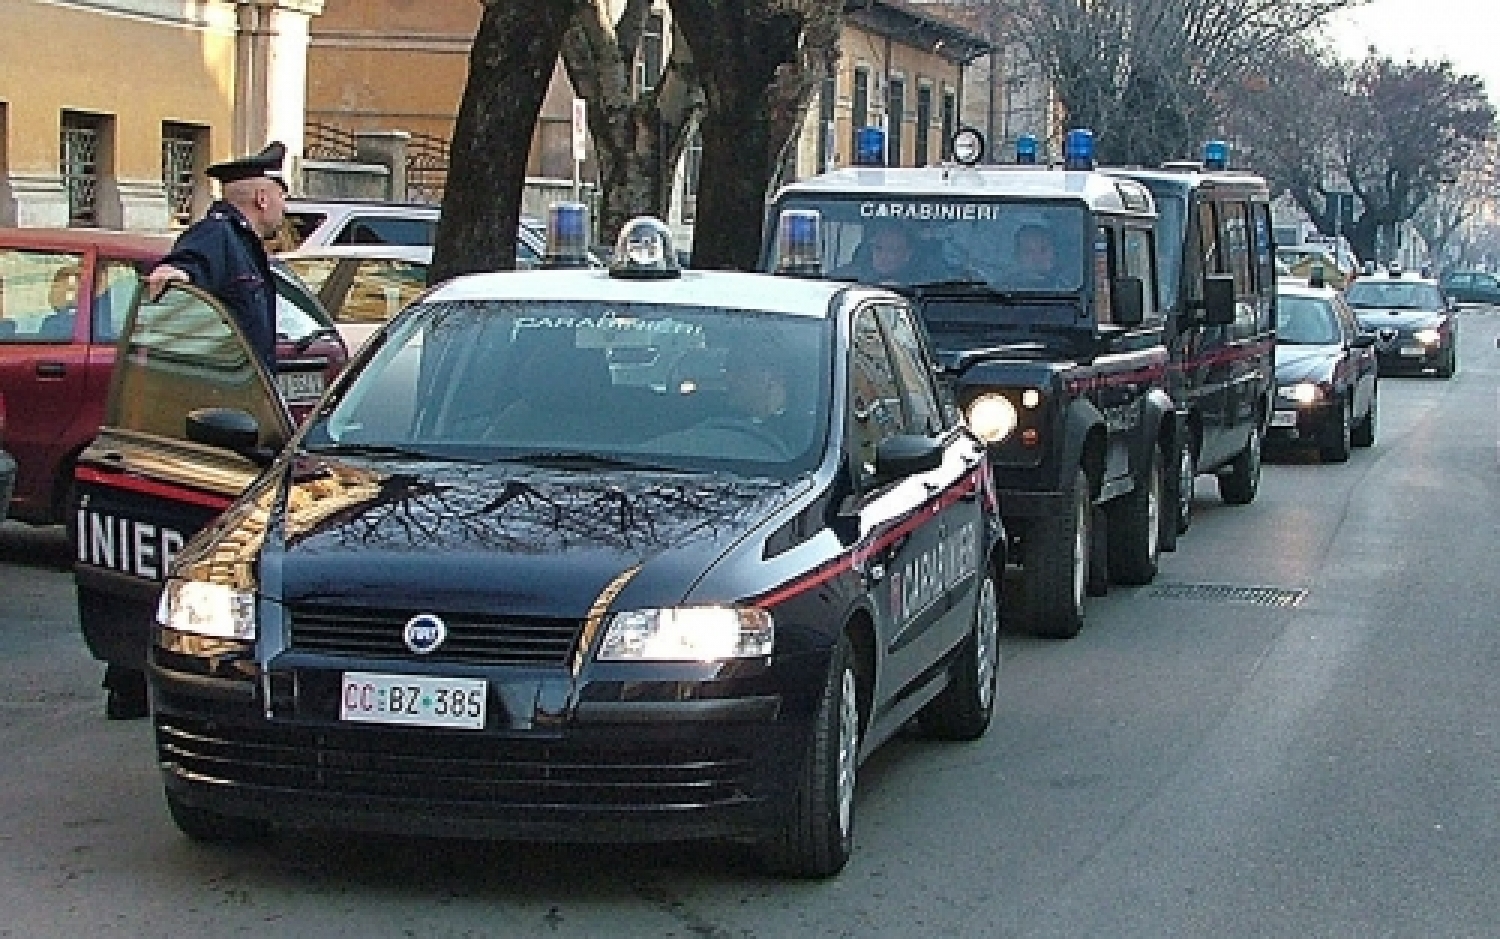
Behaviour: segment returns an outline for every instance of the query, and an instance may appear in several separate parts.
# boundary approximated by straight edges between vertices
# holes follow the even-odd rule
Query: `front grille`
[[[492,808],[581,809],[690,808],[737,803],[750,798],[752,760],[748,751],[736,745],[701,742],[674,743],[635,739],[592,742],[520,739],[456,732],[298,727],[272,724],[257,725],[229,724],[169,712],[157,714],[157,743],[162,765],[188,778],[246,787],[360,798],[390,798],[431,806],[484,803]]]
[[[471,614],[441,614],[447,626],[447,639],[438,650],[423,656],[423,660],[492,665],[566,666],[583,623],[579,620],[536,617],[496,617]],[[297,651],[384,658],[415,658],[403,639],[404,624],[416,611],[408,613],[352,608],[305,607],[291,609],[291,647]]]

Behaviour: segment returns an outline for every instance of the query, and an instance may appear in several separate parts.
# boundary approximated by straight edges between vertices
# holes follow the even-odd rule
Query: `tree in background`
[[[1439,267],[1445,267],[1450,259],[1459,261],[1467,248],[1465,233],[1483,205],[1492,201],[1497,193],[1497,171],[1495,147],[1492,141],[1478,147],[1455,177],[1443,181],[1440,189],[1421,206],[1412,219],[1415,229],[1428,246],[1431,256]]]
[[[469,70],[450,146],[450,162],[428,283],[434,283],[462,273],[514,268],[516,241],[529,147],[517,143],[531,140],[565,35],[580,9],[582,0],[483,0],[483,11],[470,53]]]

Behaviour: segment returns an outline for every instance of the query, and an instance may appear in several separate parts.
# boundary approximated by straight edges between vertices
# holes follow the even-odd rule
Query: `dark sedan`
[[[1460,271],[1444,274],[1441,281],[1441,287],[1448,296],[1457,303],[1468,304],[1484,304],[1493,305],[1500,304],[1500,278],[1496,274],[1479,271]]]
[[[1306,287],[1282,282],[1278,287],[1276,371],[1277,396],[1267,444],[1316,446],[1325,462],[1347,462],[1351,447],[1368,447],[1374,443],[1377,418],[1377,366],[1374,334],[1363,331],[1339,292],[1331,288]]]
[[[1457,365],[1457,320],[1449,301],[1435,280],[1397,271],[1359,279],[1346,290],[1345,298],[1354,311],[1362,328],[1375,333],[1380,374],[1420,374],[1430,371],[1445,379],[1454,375]]]

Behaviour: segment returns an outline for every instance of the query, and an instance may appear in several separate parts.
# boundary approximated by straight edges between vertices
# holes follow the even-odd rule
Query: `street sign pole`
[[[575,202],[582,202],[582,164],[585,158],[587,137],[586,110],[586,99],[574,97],[572,109],[572,127],[573,187],[573,198]]]

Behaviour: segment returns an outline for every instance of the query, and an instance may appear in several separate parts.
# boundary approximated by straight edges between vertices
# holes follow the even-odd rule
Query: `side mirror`
[[[1113,280],[1111,302],[1111,317],[1114,323],[1131,327],[1140,325],[1144,321],[1145,305],[1144,282],[1140,277],[1120,277]]]
[[[879,444],[876,451],[875,484],[879,485],[904,477],[936,469],[942,465],[944,453],[943,442],[938,438],[915,435],[896,435]]]
[[[186,436],[189,441],[230,451],[250,459],[260,465],[270,465],[270,456],[258,446],[260,434],[258,423],[252,415],[244,410],[228,408],[201,408],[190,411],[186,418]]]
[[[1352,348],[1368,348],[1374,346],[1377,340],[1376,334],[1369,332],[1361,332],[1356,334],[1351,344]]]
[[[1236,288],[1233,276],[1225,273],[1205,276],[1204,282],[1205,324],[1211,326],[1224,326],[1232,324],[1235,320],[1236,298]]]

